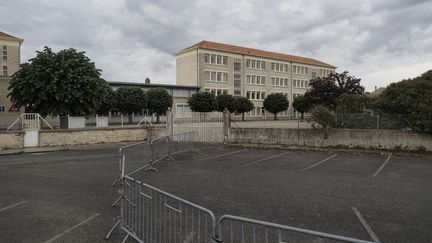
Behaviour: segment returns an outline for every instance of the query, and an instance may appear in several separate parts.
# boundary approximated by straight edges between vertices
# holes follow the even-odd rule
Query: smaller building
[[[128,82],[112,81],[108,81],[109,85],[115,90],[116,90],[120,87],[128,86],[139,87],[146,91],[153,88],[163,88],[167,90],[169,94],[173,96],[173,110],[181,112],[186,112],[191,111],[187,103],[188,98],[199,91],[201,87],[197,86],[176,85],[170,84],[162,84],[150,83]]]
[[[8,34],[0,31],[0,95],[0,129],[5,128],[15,121],[19,116],[21,114],[19,109],[15,107],[7,96],[9,92],[8,89],[10,80],[12,75],[19,70],[20,66],[20,49],[23,39],[18,38]]]

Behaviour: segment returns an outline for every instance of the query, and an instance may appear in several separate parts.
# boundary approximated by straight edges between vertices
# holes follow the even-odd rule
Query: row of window
[[[214,54],[210,54],[206,53],[205,55],[204,53],[204,62],[206,63],[220,65],[228,65],[228,56],[218,55]]]
[[[228,80],[228,74],[227,72],[209,71],[204,71],[204,77],[205,81],[222,82],[227,82]]]
[[[7,76],[8,74],[8,68],[7,64],[8,54],[7,46],[3,46],[2,49],[2,75]]]
[[[272,86],[283,86],[288,87],[288,78],[283,78],[275,77],[270,78],[272,79]]]
[[[251,100],[264,100],[266,96],[266,93],[263,91],[246,91],[246,97]]]
[[[228,94],[228,89],[205,89],[205,92],[211,93],[215,95],[216,96],[222,94]]]
[[[308,67],[303,66],[293,65],[293,72],[294,74],[298,74],[307,75],[308,73]]]
[[[321,77],[325,77],[329,76],[332,72],[331,70],[325,69],[320,69],[320,75]]]
[[[258,85],[265,85],[265,76],[250,75],[246,75],[247,79],[246,77],[246,82],[247,84]]]
[[[309,83],[309,81],[307,80],[302,80],[294,79],[293,82],[293,87],[300,88],[304,88],[308,87]]]
[[[246,62],[246,66],[247,68],[256,69],[264,70],[265,68],[265,61],[254,60],[252,59],[247,59]]]
[[[283,72],[288,72],[289,70],[289,65],[287,64],[272,62],[271,65],[271,69],[272,71]]]

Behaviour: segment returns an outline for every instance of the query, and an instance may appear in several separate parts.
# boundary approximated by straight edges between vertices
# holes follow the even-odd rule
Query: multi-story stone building
[[[0,31],[0,128],[4,128],[6,125],[10,125],[19,115],[19,109],[15,108],[12,104],[9,98],[7,97],[9,84],[12,75],[19,70],[20,64],[20,49],[23,39],[18,38],[5,33]]]
[[[243,47],[207,41],[202,41],[181,51],[176,54],[176,81],[178,85],[200,86],[200,91],[205,91],[213,93],[216,95],[226,93],[236,96],[246,96],[254,103],[255,109],[247,115],[257,117],[262,117],[267,115],[263,107],[263,100],[268,94],[275,93],[282,93],[286,95],[290,103],[290,108],[286,111],[278,115],[283,116],[294,116],[291,104],[294,98],[298,95],[304,94],[309,86],[308,83],[310,79],[326,76],[335,71],[336,67],[315,59]]]

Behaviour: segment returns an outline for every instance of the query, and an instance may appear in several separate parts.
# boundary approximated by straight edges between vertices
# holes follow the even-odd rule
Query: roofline
[[[15,41],[19,41],[20,45],[24,42],[24,39],[19,38],[11,35],[4,32],[3,33],[9,36],[0,36],[0,39],[5,40]]]
[[[135,82],[131,82],[113,81],[105,81],[109,84],[117,85],[122,86],[120,85],[131,86],[136,86],[161,87],[177,88],[184,89],[200,89],[200,86],[189,86],[183,85],[167,84],[149,83]]]
[[[201,41],[178,52],[174,55],[176,56],[192,51],[199,49],[208,50],[222,51],[222,52],[238,54],[246,55],[255,57],[271,59],[284,61],[288,61],[287,59],[268,57],[255,55],[248,53],[236,52],[218,49],[216,48],[201,47],[200,44],[206,41]],[[304,62],[292,61],[291,60],[288,62],[297,63],[311,65],[323,67],[332,68],[336,69],[338,67],[322,62],[326,65],[313,64],[309,64]],[[260,51],[263,51],[278,54],[285,54],[283,53],[279,53],[271,51],[268,51],[260,49],[245,47],[239,46],[235,46],[237,47],[253,49]],[[296,56],[296,57],[313,59],[312,58],[300,56]],[[218,43],[220,44],[224,44],[225,43]],[[227,45],[232,45],[230,44],[225,44]],[[315,60],[321,62],[323,61]],[[294,56],[296,55],[291,55]]]

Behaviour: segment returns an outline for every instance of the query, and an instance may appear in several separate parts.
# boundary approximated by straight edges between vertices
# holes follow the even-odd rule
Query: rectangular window
[[[204,61],[205,63],[209,63],[210,61],[210,54],[204,54]]]
[[[211,54],[211,56],[210,63],[215,64],[216,62],[216,55],[215,54]]]
[[[275,68],[275,63],[273,61],[271,64],[271,70],[273,70],[274,72]]]
[[[251,92],[249,91],[246,92],[246,96],[249,100],[251,97]]]
[[[246,67],[248,67],[249,69],[250,65],[250,59],[247,59],[246,62]]]
[[[234,71],[241,71],[241,63],[239,62],[234,62]]]
[[[252,78],[252,84],[256,84],[256,76],[253,75]]]
[[[209,71],[205,71],[204,74],[205,74],[204,77],[205,75],[205,80],[210,80],[210,72]]]
[[[228,73],[223,73],[223,81],[226,82],[228,81]]]
[[[216,72],[211,72],[211,79],[209,80],[216,81]]]
[[[217,72],[217,77],[216,81],[222,81],[222,73],[221,72]]]
[[[261,65],[261,69],[265,70],[264,69],[266,68],[265,61],[262,61]]]
[[[217,55],[216,61],[217,60],[216,64],[220,65],[221,63],[222,65],[222,56],[221,55]]]
[[[228,65],[228,57],[227,56],[223,56],[223,65]]]

